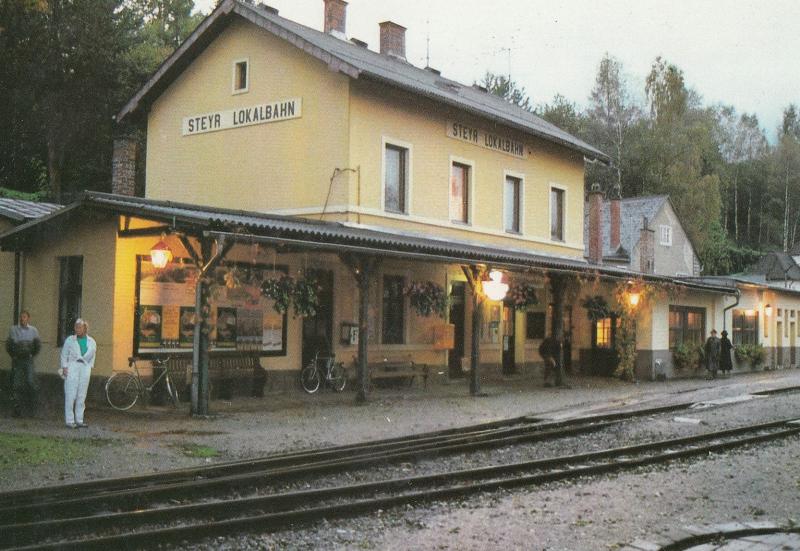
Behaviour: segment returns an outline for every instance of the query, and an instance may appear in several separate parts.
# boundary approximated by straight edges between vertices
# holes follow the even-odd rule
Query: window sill
[[[451,224],[459,226],[471,226],[471,224],[472,223],[463,221],[455,220],[450,220]]]
[[[520,231],[516,230],[512,230],[507,229],[506,228],[505,233],[512,235],[521,236],[524,234]]]
[[[397,210],[392,209],[384,208],[384,212],[395,215],[408,216],[409,214],[408,212]]]
[[[231,94],[232,95],[239,95],[244,94],[249,92],[249,88],[244,88],[246,89],[237,90],[233,90]]]
[[[566,240],[562,238],[555,238],[551,236],[551,242],[562,244],[566,244]]]

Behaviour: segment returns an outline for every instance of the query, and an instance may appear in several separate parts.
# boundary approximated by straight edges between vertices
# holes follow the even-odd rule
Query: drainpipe
[[[740,299],[740,291],[737,286],[735,295],[736,299],[735,302],[729,306],[725,307],[723,310],[723,330],[726,330],[726,315],[727,311],[732,309],[739,305]]]

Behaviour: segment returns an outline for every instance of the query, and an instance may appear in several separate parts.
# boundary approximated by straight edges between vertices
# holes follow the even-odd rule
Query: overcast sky
[[[426,38],[430,38],[430,66],[439,69],[444,76],[470,85],[487,71],[511,75],[524,88],[536,104],[545,103],[558,93],[583,106],[592,87],[598,63],[606,50],[621,61],[632,89],[642,97],[645,78],[655,57],[661,55],[682,69],[688,86],[700,93],[706,104],[722,102],[735,106],[738,112],[755,112],[772,141],[783,110],[789,103],[800,103],[800,0],[607,0],[603,1],[499,0],[349,0],[347,16],[347,35],[367,41],[371,49],[378,50],[378,23],[389,19],[407,28],[407,60],[423,68],[426,63]],[[267,0],[283,16],[321,31],[323,19],[323,0]],[[214,0],[196,0],[197,7],[208,14]]]

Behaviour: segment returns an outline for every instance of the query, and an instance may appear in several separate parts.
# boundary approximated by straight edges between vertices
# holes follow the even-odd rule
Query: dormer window
[[[233,72],[233,93],[236,94],[247,92],[249,88],[249,61],[245,59],[234,61]]]

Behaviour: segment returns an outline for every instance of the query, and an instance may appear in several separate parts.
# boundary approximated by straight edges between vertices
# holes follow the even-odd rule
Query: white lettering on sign
[[[455,121],[447,121],[447,133],[448,137],[473,144],[474,145],[497,151],[520,158],[525,158],[525,150],[524,143]]]
[[[301,98],[293,98],[259,105],[184,117],[182,123],[182,134],[186,136],[272,122],[300,118],[302,105]]]

